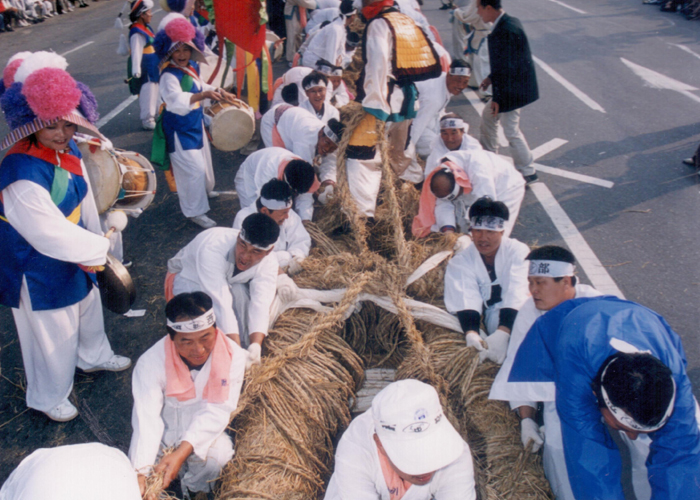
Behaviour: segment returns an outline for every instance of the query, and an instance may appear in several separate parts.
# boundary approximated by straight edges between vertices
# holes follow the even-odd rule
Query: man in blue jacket
[[[630,449],[633,467],[642,447],[637,443],[649,439],[649,452],[645,459],[650,492],[635,491],[638,497],[661,499],[700,498],[700,432],[697,417],[697,406],[686,370],[686,359],[680,338],[658,314],[637,304],[608,296],[567,300],[537,320],[520,346],[509,378],[511,382],[555,382],[556,406],[561,421],[564,449],[569,479],[575,497],[583,499],[624,499],[621,481],[622,465],[620,453],[609,432],[616,431]]]

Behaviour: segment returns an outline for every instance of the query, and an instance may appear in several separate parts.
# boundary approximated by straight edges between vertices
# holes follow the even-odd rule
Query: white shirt
[[[311,246],[311,238],[303,224],[301,219],[294,211],[290,211],[288,218],[284,221],[280,227],[280,235],[274,247],[274,251],[280,267],[284,267],[288,266],[292,259],[302,260],[308,256]],[[233,224],[234,229],[240,229],[246,217],[257,212],[257,207],[255,203],[240,210],[236,215]]]
[[[132,74],[134,78],[139,78],[141,75],[141,63],[143,55],[143,49],[145,48],[147,41],[145,36],[139,33],[134,33],[129,39],[131,59]]]
[[[320,8],[310,13],[306,28],[305,28],[307,35],[311,33],[314,29],[318,27],[324,22],[328,21],[332,21],[340,15],[340,11],[339,7],[329,7],[327,8]]]
[[[337,88],[333,89],[331,84],[329,84],[331,96],[331,100],[335,97],[335,101],[334,105],[336,108],[340,108],[350,102],[350,97],[345,83],[342,79]]]
[[[339,16],[329,24],[320,29],[308,46],[303,56],[303,65],[312,68],[316,69],[316,63],[319,59],[323,59],[334,65],[340,64],[342,60],[342,56],[345,50],[346,35],[345,20],[344,16]]]
[[[336,120],[340,121],[340,117],[338,109],[334,106],[328,103],[328,101],[324,102],[324,105],[321,114],[317,113],[313,107],[310,100],[306,99],[299,107],[306,110],[320,120],[325,126],[331,118],[335,118]],[[329,82],[329,86],[333,86]],[[329,92],[327,88],[327,94]]]
[[[235,185],[242,206],[252,205],[259,196],[262,186],[270,180],[278,178],[279,165],[283,162],[294,159],[300,159],[300,157],[286,149],[277,147],[269,147],[257,151],[247,157],[245,161],[240,166],[235,178]],[[311,220],[313,213],[313,194],[308,192],[296,196],[294,200],[294,209],[302,220]]]
[[[243,382],[247,352],[230,339],[225,337],[225,342],[233,349],[233,356],[229,373],[229,390],[228,399],[222,403],[211,403],[203,399],[203,391],[208,381],[211,369],[211,355],[200,370],[189,370],[197,393],[193,399],[179,402],[176,397],[166,397],[165,336],[151,347],[139,358],[132,375],[132,388],[134,399],[132,418],[133,431],[129,453],[130,460],[134,468],[139,471],[155,464],[157,455],[162,443],[165,447],[176,446],[183,441],[189,442],[194,448],[193,453],[202,460],[206,460],[207,452],[216,439],[223,433],[229,423],[231,413],[236,409]]]
[[[238,324],[233,308],[233,299],[229,285],[233,283],[250,283],[250,331],[267,333],[269,326],[269,311],[276,292],[276,281],[279,265],[273,251],[254,266],[234,276],[235,264],[235,246],[240,230],[219,227],[203,231],[168,261],[168,271],[177,274],[175,280],[186,280],[193,284],[193,288],[203,291],[212,299],[218,327],[226,334],[239,334]]]
[[[191,92],[184,92],[178,79],[175,75],[166,72],[161,74],[159,82],[159,91],[161,99],[165,104],[168,111],[180,116],[184,116],[202,104],[200,101],[191,104],[191,99],[194,94]],[[201,91],[214,90],[216,87],[207,84],[198,78],[196,82],[200,87]]]
[[[447,311],[453,314],[465,310],[474,310],[481,313],[483,304],[490,300],[493,286],[499,284],[501,288],[501,307],[519,310],[529,295],[527,279],[528,275],[529,263],[525,259],[529,252],[528,246],[517,240],[504,236],[496,253],[494,265],[496,276],[496,281],[492,282],[482,258],[474,243],[455,255],[448,263],[445,274],[445,287],[444,300]]]
[[[274,105],[284,103],[282,96],[282,89],[287,85],[292,84],[296,84],[298,88],[299,102],[300,103],[309,98],[307,98],[301,84],[302,80],[314,70],[303,66],[297,66],[286,71],[282,77],[282,81],[275,91],[272,103]]]
[[[415,145],[420,139],[422,143],[430,144],[435,141],[440,134],[439,120],[444,113],[446,107],[450,100],[451,96],[447,89],[446,80],[447,74],[444,72],[436,78],[418,82],[415,85],[419,93],[418,99],[419,107],[411,126],[411,142]]]
[[[431,152],[426,161],[424,179],[440,164],[440,160],[452,151],[448,149],[439,133],[431,148]],[[465,123],[466,128],[463,137],[462,142],[456,151],[479,150],[483,149],[478,140],[468,134],[468,125]]]
[[[373,438],[374,426],[371,409],[353,420],[342,436],[336,451],[334,471],[324,498],[326,500],[389,500],[390,496],[381,468],[376,444]],[[401,500],[476,500],[473,463],[469,446],[464,441],[464,453],[453,463],[437,471],[429,483],[421,486],[411,485]]]

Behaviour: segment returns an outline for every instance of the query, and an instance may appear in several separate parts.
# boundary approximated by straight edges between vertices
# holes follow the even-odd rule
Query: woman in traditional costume
[[[152,18],[153,0],[133,0],[129,16],[131,23],[129,30],[130,57],[128,61],[129,91],[134,95],[139,95],[140,117],[144,130],[154,130],[158,99],[159,59],[153,46],[155,35],[149,24]]]

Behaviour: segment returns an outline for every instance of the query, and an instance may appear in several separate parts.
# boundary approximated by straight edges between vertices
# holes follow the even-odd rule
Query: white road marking
[[[674,46],[690,54],[699,59],[700,59],[700,54],[698,54],[685,45],[675,44],[670,43],[669,45]]]
[[[536,160],[557,149],[567,143],[569,141],[559,138],[555,138],[541,145],[536,148],[531,150],[533,156],[533,160]]]
[[[690,92],[700,90],[697,88],[679,81],[652,70],[636,64],[621,57],[621,61],[633,71],[638,76],[644,80],[646,85],[652,88],[663,90],[672,90],[678,92],[695,101],[700,103],[700,98]]]
[[[473,89],[469,88],[463,91],[463,94],[469,102],[475,109],[480,117],[482,114],[485,107],[484,103]],[[508,147],[509,145],[508,141],[504,135],[503,128],[499,126],[498,130],[499,144],[502,147]]]
[[[550,1],[561,6],[581,14],[586,14],[588,13],[584,11],[571,6],[557,0],[548,0]]]
[[[606,114],[606,110],[590,97],[567,80],[547,64],[538,58],[534,56],[533,57],[534,62],[543,69],[547,73],[576,97],[592,109]]]
[[[79,50],[94,43],[94,41],[89,41],[85,43],[65,52],[59,55],[61,56],[65,56],[69,54]]]
[[[610,189],[614,186],[614,182],[601,179],[556,168],[543,165],[537,163],[533,163],[533,167],[537,170],[548,174],[566,178],[603,187]]]
[[[624,296],[619,288],[564,210],[554,197],[548,187],[542,181],[528,186],[547,213],[558,231],[575,256],[578,263],[596,289],[605,294],[612,294],[624,299]]]
[[[98,129],[105,125],[114,118],[131,104],[138,99],[138,95],[133,95],[126,99],[115,108],[102,118],[95,124]]]

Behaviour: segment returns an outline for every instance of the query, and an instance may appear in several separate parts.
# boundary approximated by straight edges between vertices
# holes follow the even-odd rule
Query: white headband
[[[180,322],[173,322],[168,319],[166,325],[177,332],[186,333],[191,333],[200,331],[208,328],[215,324],[216,318],[213,308],[197,318]]]
[[[548,260],[531,260],[529,268],[529,276],[539,276],[556,278],[568,276],[574,276],[575,272],[575,265],[567,262]]]
[[[463,120],[459,118],[445,118],[440,121],[440,129],[465,129],[465,124]]]
[[[455,67],[449,69],[449,73],[450,75],[459,76],[470,76],[471,72],[471,70],[467,67]]]
[[[603,385],[603,380],[610,365],[619,358],[614,358],[605,368],[601,376],[601,393],[604,402],[607,408],[618,422],[624,426],[640,432],[653,432],[659,429],[665,425],[673,412],[676,394],[676,387],[675,380],[671,379],[673,386],[673,394],[668,407],[662,419],[655,426],[647,426],[639,423],[622,409],[616,406],[611,402]]]
[[[505,219],[495,216],[490,216],[486,215],[484,216],[478,216],[470,218],[470,226],[472,230],[504,231]]]
[[[319,80],[317,81],[308,83],[305,87],[304,85],[304,90],[306,91],[312,88],[317,87],[321,87],[326,88],[326,84],[323,80]]]
[[[325,125],[323,129],[324,135],[329,139],[335,144],[337,145],[339,142],[339,137],[332,131],[328,125]]]
[[[242,241],[258,249],[265,251],[267,251],[271,249],[275,246],[276,242],[276,241],[265,247],[252,243],[247,237],[245,230],[241,228],[239,235]]]
[[[342,76],[342,68],[331,68],[333,67],[326,65],[321,64],[317,65],[317,70],[321,73],[328,76]]]
[[[293,199],[284,200],[268,199],[261,196],[260,199],[262,205],[269,210],[283,210],[292,207],[293,203]]]

